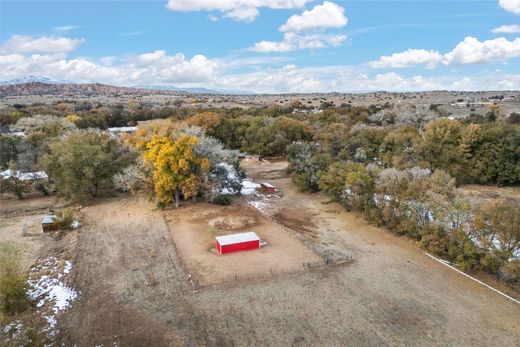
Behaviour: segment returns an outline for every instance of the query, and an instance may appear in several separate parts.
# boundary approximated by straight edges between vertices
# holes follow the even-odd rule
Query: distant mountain
[[[29,83],[9,84],[0,85],[0,96],[36,95],[72,95],[76,94],[89,95],[113,95],[117,94],[122,95],[136,94],[141,95],[149,95],[153,94],[164,93],[173,95],[186,94],[186,92],[178,91],[164,91],[162,92],[139,88],[124,87],[120,87],[96,83],[85,83],[81,84],[69,83],[55,83],[33,82],[27,82]]]
[[[168,92],[168,94],[175,92],[180,93],[207,94],[238,94],[249,95],[254,93],[248,91],[244,91],[224,89],[192,88],[184,88],[166,85],[156,85],[129,87],[124,87],[114,86],[92,82],[76,82],[64,80],[55,80],[44,77],[32,76],[27,76],[22,78],[0,81],[0,95],[19,95],[42,94],[79,93],[118,93],[123,94],[134,93],[155,94],[155,91]]]
[[[248,91],[225,89],[219,89],[221,88],[212,89],[200,87],[199,88],[195,87],[188,87],[184,88],[180,87],[164,85],[151,85],[147,86],[138,86],[138,88],[153,90],[168,91],[182,91],[197,94],[219,94],[223,95],[227,94],[234,95],[251,95],[255,93]]]
[[[72,84],[75,82],[63,80],[53,80],[45,77],[31,76],[27,76],[21,78],[3,81],[0,81],[0,85],[11,85],[15,84],[34,83],[56,84]]]
[[[137,86],[137,88],[148,89],[146,90],[168,91],[180,91],[199,94],[225,94],[221,92],[216,90],[212,90],[207,88],[184,88],[172,86],[162,85],[147,85],[145,86]]]

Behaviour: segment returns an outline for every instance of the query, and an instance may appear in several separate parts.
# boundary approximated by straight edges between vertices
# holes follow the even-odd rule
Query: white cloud
[[[407,67],[425,64],[429,68],[435,67],[438,63],[442,61],[442,56],[439,52],[430,50],[430,51],[422,49],[409,49],[403,52],[393,54],[389,56],[382,56],[379,60],[370,62],[367,65],[373,68],[389,68],[387,67],[398,68]]]
[[[348,21],[344,14],[343,8],[331,2],[325,1],[323,4],[315,6],[313,9],[305,11],[300,15],[291,16],[284,25],[278,29],[285,34],[282,41],[261,41],[254,44],[253,47],[248,48],[249,51],[258,52],[286,52],[305,49],[318,49],[330,47],[337,47],[347,40],[347,36],[342,34],[330,35],[321,33],[325,29],[344,27]]]
[[[511,12],[516,14],[520,14],[520,0],[499,0],[499,2],[500,6],[506,10],[506,11]]]
[[[313,9],[304,11],[301,15],[294,15],[289,18],[285,24],[281,26],[279,30],[283,32],[298,32],[310,30],[334,28],[339,28],[343,27],[347,24],[348,20],[344,13],[344,8],[334,3],[326,1],[319,5],[315,6]]]
[[[271,52],[286,52],[293,51],[296,49],[294,45],[288,42],[283,41],[281,42],[265,41],[261,41],[256,43],[255,44],[255,45],[247,50],[254,52],[260,52],[264,53]]]
[[[249,51],[266,53],[269,52],[287,52],[305,49],[317,49],[340,46],[343,42],[347,40],[347,35],[331,35],[319,34],[301,35],[290,33],[286,33],[282,42],[262,41],[257,43],[248,49]]]
[[[179,53],[172,55],[160,50],[131,57],[109,57],[96,61],[85,58],[68,58],[60,54],[12,54],[0,55],[0,81],[31,75],[82,82],[91,81],[117,85],[136,86],[157,84],[190,87],[224,88],[240,90],[248,90],[261,93],[332,92],[357,92],[381,90],[398,91],[447,89],[452,90],[508,90],[517,89],[520,84],[520,74],[505,74],[494,72],[484,76],[467,76],[455,74],[431,77],[419,75],[407,76],[391,72],[371,76],[361,67],[335,66],[323,66],[300,68],[292,64],[286,64],[276,69],[265,67],[259,70],[254,65],[250,71],[231,74],[226,71],[226,65],[220,61],[209,59],[202,55],[195,55],[190,59]],[[238,66],[230,66],[234,69]]]
[[[249,22],[254,20],[259,14],[259,8],[282,9],[291,9],[304,7],[303,6],[311,0],[169,0],[167,4],[167,8],[173,11],[189,12],[200,11],[219,11],[223,13],[225,17],[231,18],[236,20]]]
[[[448,65],[453,64],[464,64],[487,63],[503,61],[520,56],[520,38],[510,41],[504,38],[499,38],[480,42],[477,38],[467,37],[463,41],[458,44],[452,51],[444,55],[444,64]]]
[[[225,13],[224,15],[225,17],[234,19],[238,21],[250,22],[254,21],[259,14],[259,10],[255,7],[240,7]]]
[[[204,83],[214,80],[221,64],[202,55],[194,55],[190,60],[182,54],[168,55],[163,49],[129,58],[103,57],[97,61],[86,58],[67,58],[67,51],[73,48],[63,44],[71,39],[61,38],[56,42],[49,43],[46,38],[22,39],[14,35],[7,43],[3,45],[0,54],[0,79],[5,80],[31,75],[46,76],[57,79],[65,79],[83,82],[92,80],[110,84],[127,85],[167,83]],[[47,42],[51,47],[47,47],[47,51],[40,54],[42,42]],[[34,42],[28,46],[26,42]]]
[[[142,54],[137,57],[140,62],[148,63],[151,62],[159,60],[162,58],[164,58],[166,56],[166,52],[163,50],[159,50],[149,53]]]
[[[462,65],[482,63],[489,63],[505,61],[513,58],[520,57],[520,37],[510,41],[503,37],[491,40],[481,41],[473,37],[466,37],[463,41],[458,44],[453,50],[443,55],[436,51],[429,51],[422,49],[410,49],[406,51],[393,54],[389,56],[382,56],[379,60],[370,62],[367,65],[373,68],[397,68],[408,67],[425,64],[428,68],[432,68],[441,63],[445,65]]]
[[[502,26],[492,29],[492,32],[495,33],[520,33],[520,25],[502,25]]]
[[[13,35],[10,39],[0,46],[0,53],[65,53],[73,50],[85,40],[82,39],[77,39],[53,36],[44,36],[36,38],[30,36],[18,35]]]
[[[73,25],[64,25],[66,26],[62,26],[54,27],[53,30],[56,31],[65,32],[80,28],[79,26]]]
[[[229,75],[224,75],[219,78],[219,86],[244,90],[249,90],[261,93],[294,93],[317,92],[363,92],[384,90],[389,91],[415,91],[438,90],[510,90],[517,89],[520,84],[520,74],[514,75],[495,73],[489,75],[472,77],[456,75],[444,76],[424,76],[420,75],[406,76],[392,72],[370,76],[356,67],[340,66],[335,66],[300,68],[291,65],[277,69],[257,71],[248,73]]]

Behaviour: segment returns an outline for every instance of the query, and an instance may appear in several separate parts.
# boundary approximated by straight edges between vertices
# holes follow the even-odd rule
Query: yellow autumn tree
[[[174,202],[176,207],[179,207],[181,195],[186,199],[196,196],[201,176],[208,172],[210,165],[209,159],[198,157],[194,151],[194,147],[198,142],[197,137],[183,134],[175,139],[165,136],[155,136],[146,145],[146,149],[144,155],[144,161],[153,167],[153,176],[154,190],[159,200],[164,203]]]
[[[122,134],[122,140],[124,143],[129,145],[140,150],[146,150],[147,146],[154,136],[165,137],[171,137],[173,134],[181,129],[181,126],[178,124],[166,119],[158,119],[144,122],[138,126],[136,132],[131,134]]]

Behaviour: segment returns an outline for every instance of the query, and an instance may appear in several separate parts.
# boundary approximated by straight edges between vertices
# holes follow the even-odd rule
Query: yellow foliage
[[[81,119],[81,117],[80,117],[76,114],[70,114],[65,117],[66,120],[72,123],[75,123]]]
[[[175,123],[170,120],[162,119],[157,120],[142,122],[138,125],[136,132],[132,134],[124,134],[122,137],[122,141],[125,143],[141,150],[145,150],[147,145],[152,139],[155,136],[170,137],[174,132],[180,128],[180,125]]]
[[[161,136],[155,135],[145,146],[144,161],[150,165],[153,169],[154,190],[159,200],[164,203],[170,202],[174,197],[176,192],[181,192],[185,200],[195,195],[196,197],[199,181],[199,177],[207,173],[210,166],[209,159],[198,157],[192,148],[198,144],[197,137],[183,134],[175,140],[165,136]]]

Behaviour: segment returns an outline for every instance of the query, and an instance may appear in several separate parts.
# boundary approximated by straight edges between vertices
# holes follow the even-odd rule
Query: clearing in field
[[[229,280],[249,278],[283,272],[298,271],[303,269],[303,263],[317,264],[323,260],[308,249],[279,225],[266,218],[255,209],[244,204],[224,207],[201,203],[196,205],[192,205],[179,210],[169,210],[164,212],[174,241],[187,270],[200,285],[213,284]],[[220,255],[215,248],[215,236],[237,233],[247,231],[254,231],[267,245],[259,249],[238,252]]]

